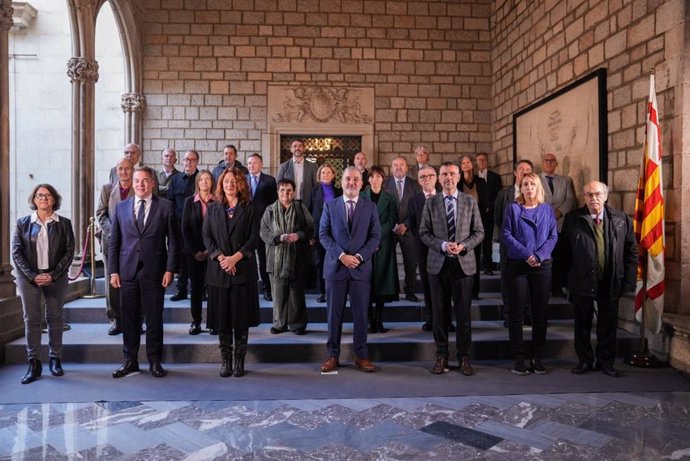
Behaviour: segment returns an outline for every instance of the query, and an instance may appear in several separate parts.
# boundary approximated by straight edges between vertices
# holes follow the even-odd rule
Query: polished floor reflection
[[[15,404],[0,405],[0,459],[27,460],[120,459],[151,460],[312,459],[316,460],[431,459],[608,459],[613,460],[690,459],[690,392],[586,393],[410,398],[231,401],[126,401],[83,403]]]

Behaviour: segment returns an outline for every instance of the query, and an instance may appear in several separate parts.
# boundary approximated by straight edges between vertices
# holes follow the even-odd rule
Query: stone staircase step
[[[317,363],[324,359],[326,352],[327,325],[323,323],[310,323],[307,329],[308,334],[300,337],[289,332],[277,335],[269,334],[270,324],[263,324],[250,330],[248,361],[284,363],[311,362]],[[420,325],[407,322],[385,322],[390,332],[383,334],[371,334],[368,338],[370,357],[373,361],[433,361],[435,357],[435,347],[431,333],[421,331]],[[70,331],[64,332],[63,361],[81,363],[118,363],[122,361],[122,336],[107,336],[108,325],[104,323],[74,323]],[[165,325],[164,361],[168,363],[219,363],[218,338],[205,332],[196,336],[189,336],[187,324],[175,323]],[[479,360],[507,360],[511,358],[507,329],[503,327],[501,321],[473,321],[473,358]],[[573,348],[573,325],[571,320],[553,320],[549,322],[545,359],[559,358],[572,360],[575,355]],[[26,363],[25,339],[21,337],[5,346],[6,364]],[[618,330],[618,355],[623,356],[637,349],[639,345],[639,336]],[[345,323],[343,333],[342,356],[345,361],[352,357],[352,324]],[[143,335],[139,358],[142,363],[147,363],[145,351]],[[47,361],[47,335],[44,335],[42,357]],[[530,337],[531,327],[525,327],[525,339]],[[451,357],[454,357],[454,347],[451,339]]]

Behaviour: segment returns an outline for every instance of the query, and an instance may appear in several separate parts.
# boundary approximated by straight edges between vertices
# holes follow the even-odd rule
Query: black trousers
[[[402,256],[405,275],[404,278],[404,291],[406,295],[415,294],[416,271],[417,265],[415,257],[415,246],[417,242],[412,236],[410,232],[409,232],[402,236],[396,236],[399,243]]]
[[[256,251],[258,257],[259,265],[259,275],[261,282],[261,286],[264,293],[271,293],[271,284],[270,277],[267,272],[266,261],[266,251],[265,242],[259,238]]]
[[[188,260],[190,256],[185,248],[184,250],[184,245],[179,245],[178,259],[179,263],[176,286],[178,292],[187,295],[188,291],[189,270],[188,265]]]
[[[484,270],[493,270],[494,265],[492,260],[493,242],[494,223],[493,216],[493,212],[490,215],[482,216],[482,221],[484,228],[485,236],[484,234],[484,239],[481,244],[482,262],[482,266]]]
[[[202,318],[202,301],[205,290],[206,261],[197,261],[192,255],[188,254],[187,257],[187,266],[189,269],[189,278],[191,289],[191,314],[193,323],[197,324],[201,324]],[[209,327],[208,322],[208,314],[207,317],[207,328]]]
[[[608,283],[601,283],[596,297],[573,295],[572,300],[574,305],[575,321],[574,341],[576,353],[580,362],[592,364],[596,361],[599,365],[613,365],[616,354],[616,344],[618,317],[618,299],[610,299],[610,294],[608,290]],[[593,350],[590,339],[595,308],[594,304],[596,300],[597,315],[596,336],[597,340],[596,351]]]
[[[426,322],[433,322],[432,298],[426,259],[424,259],[418,266],[423,289],[424,298],[423,315],[423,320]]]
[[[458,361],[470,355],[471,345],[471,315],[470,311],[473,285],[473,276],[466,275],[462,270],[457,258],[447,258],[439,274],[429,274],[429,280],[432,298],[433,318],[433,335],[435,340],[438,357],[449,358],[449,344],[448,331],[451,309],[455,311],[457,324],[456,335],[456,348]]]
[[[538,267],[530,267],[525,261],[509,259],[506,264],[507,291],[511,301],[509,305],[509,333],[511,348],[514,359],[519,360],[525,360],[525,351],[523,337],[523,321],[528,297],[531,301],[532,317],[532,357],[541,360],[546,339],[547,327],[547,311],[551,285],[551,261],[545,261]]]
[[[137,361],[141,337],[141,319],[143,314],[146,322],[146,349],[149,362],[161,362],[163,349],[163,309],[165,289],[161,285],[163,275],[158,279],[154,280],[141,277],[130,280],[121,280],[121,288],[120,292],[122,309],[121,314],[121,324],[123,331],[123,352],[125,360],[132,360]]]

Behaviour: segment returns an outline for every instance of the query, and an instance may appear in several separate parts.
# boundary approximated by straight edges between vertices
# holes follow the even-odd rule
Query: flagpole
[[[645,319],[646,317],[645,313],[648,302],[642,302],[640,309],[641,313],[640,326],[640,345],[638,353],[632,353],[625,359],[625,363],[634,366],[644,368],[656,368],[661,366],[661,363],[654,354],[650,353],[648,349],[645,331]],[[650,79],[654,74],[654,66],[650,70]]]

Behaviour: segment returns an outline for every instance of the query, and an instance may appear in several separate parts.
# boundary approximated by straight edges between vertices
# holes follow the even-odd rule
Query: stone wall
[[[632,215],[644,139],[644,126],[649,85],[649,69],[655,68],[657,94],[661,119],[664,162],[664,178],[666,195],[667,277],[666,310],[672,312],[688,311],[690,307],[681,305],[681,243],[680,223],[683,218],[681,189],[682,87],[685,78],[683,65],[685,4],[682,0],[657,1],[639,0],[596,1],[578,0],[550,0],[535,2],[497,0],[492,3],[492,67],[494,75],[492,125],[494,135],[493,150],[504,174],[510,173],[513,155],[512,146],[512,118],[513,114],[601,67],[607,68],[608,140],[608,183],[611,188],[610,203]],[[633,318],[629,301],[620,314],[625,318]]]
[[[237,144],[242,162],[250,152],[262,151],[266,164],[276,167],[276,152],[271,152],[265,141],[268,129],[267,98],[269,84],[373,88],[375,101],[375,151],[369,154],[375,161],[389,165],[394,155],[405,154],[410,161],[415,143],[429,144],[436,164],[446,159],[457,159],[458,153],[488,151],[491,145],[490,1],[486,0],[463,1],[291,0],[199,0],[146,0],[141,2],[145,51],[145,91],[147,98],[143,150],[157,152],[171,144],[177,151],[193,148],[200,152],[202,166],[219,162],[223,144]]]

